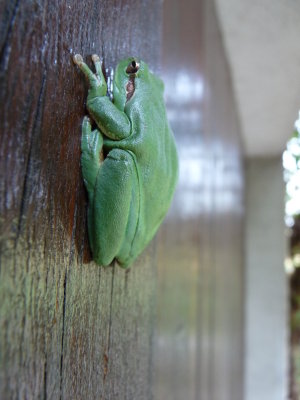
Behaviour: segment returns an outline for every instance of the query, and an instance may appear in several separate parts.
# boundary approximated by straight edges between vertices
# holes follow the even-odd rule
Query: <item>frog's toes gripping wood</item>
[[[87,190],[90,198],[92,199],[97,175],[101,164],[103,161],[102,147],[103,145],[103,138],[100,132],[96,129],[92,131],[91,126],[90,119],[86,116],[83,121],[82,128],[82,132],[81,147],[82,153],[81,158],[82,172]]]
[[[90,90],[95,91],[94,95],[102,96],[106,95],[107,88],[106,83],[104,76],[102,72],[102,64],[100,60],[99,56],[95,55],[92,56],[92,60],[95,66],[96,73],[93,73],[86,63],[84,62],[82,57],[79,53],[73,56],[73,61],[80,69],[86,77],[90,85]]]

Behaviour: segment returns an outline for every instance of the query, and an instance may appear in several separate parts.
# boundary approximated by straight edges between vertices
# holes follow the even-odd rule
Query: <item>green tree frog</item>
[[[178,159],[173,134],[168,124],[163,97],[163,82],[150,71],[146,63],[133,57],[121,61],[116,69],[113,85],[113,102],[107,95],[107,85],[102,70],[102,63],[97,55],[92,56],[96,73],[92,72],[78,53],[73,59],[88,80],[89,84],[87,107],[90,117],[85,117],[82,124],[81,155],[82,172],[88,195],[88,229],[90,245],[95,262],[100,265],[108,266],[115,258],[123,268],[128,267],[152,239],[166,214],[172,199],[178,175]],[[92,120],[97,128],[92,130]]]

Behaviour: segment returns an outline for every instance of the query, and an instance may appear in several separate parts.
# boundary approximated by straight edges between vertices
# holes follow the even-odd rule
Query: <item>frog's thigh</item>
[[[131,155],[125,150],[115,149],[110,152],[101,166],[97,179],[95,188],[93,210],[93,255],[96,262],[102,265],[109,265],[118,253],[126,237],[126,231],[133,194],[133,187],[136,180],[136,171],[134,162]]]

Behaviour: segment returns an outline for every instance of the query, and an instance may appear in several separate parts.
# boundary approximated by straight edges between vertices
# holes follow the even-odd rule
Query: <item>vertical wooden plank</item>
[[[237,114],[228,68],[213,4],[208,0],[198,1],[190,0],[183,3],[179,1],[164,1],[163,73],[166,83],[167,105],[171,123],[177,140],[180,160],[180,178],[172,208],[160,232],[158,247],[158,292],[157,305],[158,313],[156,351],[157,373],[155,379],[155,399],[175,399],[227,400],[242,399],[243,276],[242,252],[243,228],[243,175],[242,152]]]
[[[210,347],[208,355],[211,363],[210,375],[208,379],[208,398],[216,398],[222,400],[242,399],[243,393],[243,293],[243,222],[244,170],[236,104],[232,89],[229,70],[213,2],[205,1],[205,54],[206,64],[205,69],[209,95],[206,108],[207,120],[206,127],[210,152],[213,159],[213,207],[211,215],[212,248],[210,269],[213,285],[212,289],[213,303],[211,318],[212,330],[210,334]]]
[[[159,234],[157,253],[158,261],[158,286],[157,309],[158,315],[156,341],[156,356],[155,399],[196,399],[196,347],[198,275],[200,262],[199,243],[201,239],[201,233],[199,229],[199,219],[204,206],[202,195],[203,191],[203,176],[204,166],[202,162],[203,150],[203,126],[202,122],[203,112],[202,101],[203,79],[203,60],[201,50],[201,34],[202,2],[192,0],[187,2],[173,1],[164,1],[163,75],[166,87],[166,98],[169,119],[176,137],[180,163],[180,175],[177,189],[171,210]]]
[[[144,0],[86,1],[37,0],[31,1],[2,2],[0,19],[1,44],[0,75],[1,81],[0,212],[1,217],[0,300],[0,398],[7,399],[47,398],[74,399],[98,398],[109,399],[132,399],[151,398],[153,308],[155,277],[153,243],[128,273],[115,266],[107,269],[100,268],[91,262],[86,231],[86,211],[87,201],[80,171],[80,146],[81,126],[87,89],[83,78],[70,59],[75,51],[87,56],[95,52],[104,57],[105,67],[114,67],[121,58],[133,54],[139,56],[149,63],[151,68],[157,71],[159,64],[161,21],[161,2]]]

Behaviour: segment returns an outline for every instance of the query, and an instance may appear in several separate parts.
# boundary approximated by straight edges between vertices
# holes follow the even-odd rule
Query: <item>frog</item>
[[[129,268],[151,241],[165,217],[171,204],[178,178],[178,154],[176,148],[174,135],[169,125],[164,98],[164,82],[150,70],[147,63],[136,57],[130,57],[119,62],[115,70],[113,82],[112,98],[109,97],[106,80],[103,71],[103,62],[97,54],[92,55],[93,69],[86,64],[80,54],[75,54],[73,60],[85,76],[89,86],[86,104],[88,114],[83,118],[81,138],[81,169],[88,196],[87,220],[89,241],[93,259],[99,266],[109,266],[115,261],[123,268]]]

